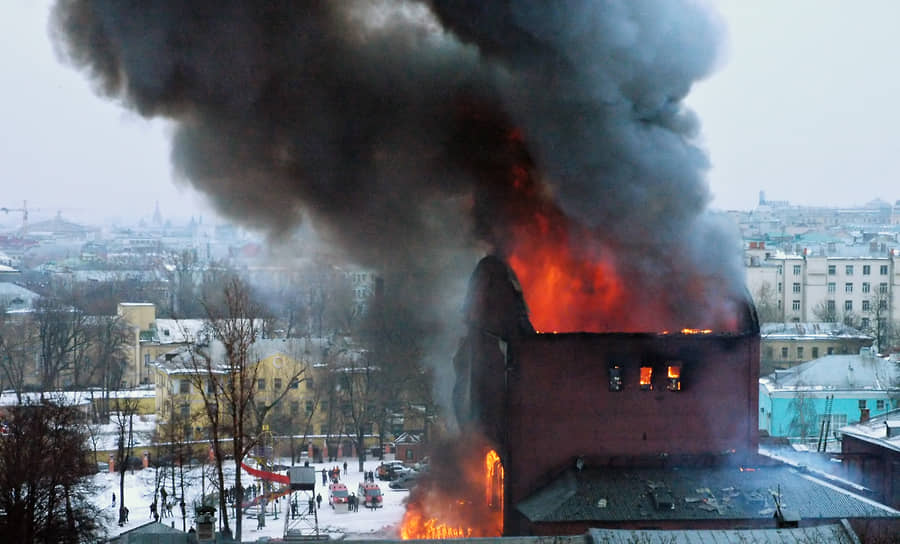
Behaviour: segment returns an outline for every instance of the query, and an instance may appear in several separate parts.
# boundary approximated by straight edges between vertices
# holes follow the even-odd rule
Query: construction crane
[[[26,234],[27,230],[28,220],[28,215],[27,200],[24,200],[21,208],[16,208],[0,207],[0,211],[1,211],[8,215],[11,212],[22,212],[22,224],[21,233],[22,235]]]

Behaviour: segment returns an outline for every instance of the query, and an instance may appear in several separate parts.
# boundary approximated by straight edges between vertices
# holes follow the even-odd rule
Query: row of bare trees
[[[0,517],[0,532],[5,542],[33,543],[69,543],[92,542],[102,535],[103,530],[91,499],[95,492],[88,478],[96,469],[89,461],[85,420],[75,408],[54,403],[16,405],[9,408],[5,421],[7,430],[0,442]]]
[[[71,300],[49,296],[38,299],[33,312],[16,314],[0,313],[0,383],[3,389],[13,389],[21,403],[23,393],[28,390],[50,391],[65,388],[99,387],[108,398],[108,391],[118,389],[122,380],[131,341],[130,331],[120,316],[112,315],[90,316]]]

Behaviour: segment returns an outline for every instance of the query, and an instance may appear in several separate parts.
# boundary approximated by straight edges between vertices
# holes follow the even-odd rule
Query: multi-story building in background
[[[766,323],[761,325],[761,348],[760,375],[766,375],[776,371],[786,369],[826,355],[853,354],[859,353],[860,349],[870,347],[874,341],[873,337],[843,323],[827,322],[816,322],[814,323]]]
[[[879,350],[886,351],[897,345],[898,322],[900,318],[900,227],[894,220],[900,213],[900,206],[874,201],[860,208],[810,208],[766,201],[761,197],[760,207],[750,212],[732,213],[743,233],[746,282],[764,322],[800,323],[817,322],[842,322],[872,336]]]

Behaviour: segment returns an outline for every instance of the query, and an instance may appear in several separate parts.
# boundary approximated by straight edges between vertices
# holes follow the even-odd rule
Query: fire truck
[[[367,508],[375,509],[383,506],[383,498],[380,488],[377,484],[369,482],[370,483],[360,483],[358,488],[357,495],[362,504]]]
[[[344,512],[348,511],[349,501],[349,493],[345,484],[341,483],[333,483],[329,485],[329,504],[337,511],[342,511]]]

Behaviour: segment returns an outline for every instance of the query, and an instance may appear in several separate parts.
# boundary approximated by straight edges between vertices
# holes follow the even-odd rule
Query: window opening
[[[640,389],[644,391],[652,391],[652,367],[646,366],[641,366],[640,369]]]

